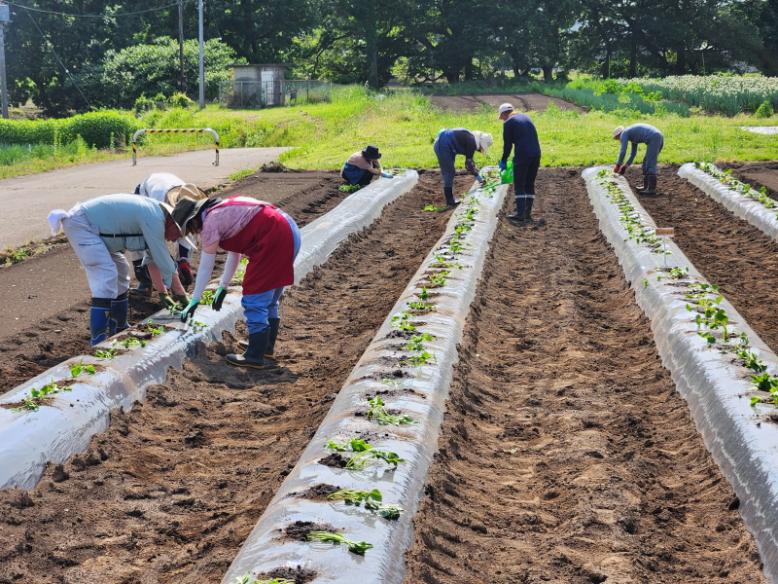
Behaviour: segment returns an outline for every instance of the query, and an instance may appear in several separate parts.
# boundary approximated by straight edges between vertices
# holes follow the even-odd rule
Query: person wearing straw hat
[[[194,199],[200,199],[208,196],[194,184],[188,183],[174,174],[165,172],[158,172],[150,175],[135,187],[135,194],[151,198],[157,201],[166,203],[173,208],[180,196],[184,195]],[[149,260],[148,255],[135,252],[128,252],[127,257],[132,262],[135,276],[138,281],[138,286],[129,292],[147,297],[152,294],[152,285],[147,266]],[[189,259],[189,254],[195,247],[194,242],[188,238],[182,238],[178,243],[178,252],[177,267],[178,275],[185,289],[189,288],[194,280],[194,274]]]
[[[491,134],[478,131],[473,131],[462,128],[442,129],[438,134],[433,146],[439,165],[443,179],[445,200],[448,207],[454,207],[460,203],[455,199],[453,190],[455,173],[455,161],[457,155],[463,155],[465,159],[465,167],[479,182],[483,181],[474,161],[474,155],[476,151],[485,154],[494,141]]]
[[[525,225],[532,222],[531,212],[535,198],[535,182],[540,165],[541,151],[537,131],[531,119],[526,114],[515,112],[512,103],[502,103],[498,109],[498,117],[503,123],[503,131],[504,149],[499,165],[501,171],[506,170],[508,157],[513,149],[513,167],[516,213],[508,216],[508,220],[515,225]]]
[[[167,248],[166,239],[174,241],[181,237],[182,231],[172,217],[172,208],[167,204],[131,194],[116,194],[98,197],[76,205],[68,211],[57,209],[49,212],[48,219],[53,235],[62,228],[86,272],[92,296],[90,315],[91,344],[96,345],[112,335],[128,327],[128,294],[130,279],[130,266],[124,254],[125,251],[142,252],[147,250],[151,257],[154,269],[150,270],[152,281],[166,305],[173,307],[180,302],[186,303],[189,299],[176,273],[176,266]]]
[[[294,220],[272,204],[246,196],[234,196],[226,199],[214,198],[198,200],[182,197],[173,211],[173,216],[185,234],[199,234],[201,245],[200,261],[191,301],[181,313],[181,320],[185,322],[193,317],[214,269],[216,253],[220,248],[228,252],[222,275],[212,303],[212,310],[220,311],[230,284],[242,257],[249,258],[242,284],[242,303],[249,333],[247,348],[243,354],[227,354],[226,361],[235,366],[263,369],[275,366],[272,357],[280,324],[279,305],[285,287],[294,283],[294,261],[301,244],[300,232]]]
[[[383,170],[380,161],[382,154],[376,146],[372,145],[368,145],[364,150],[357,152],[350,156],[341,169],[341,176],[348,184],[353,185],[366,186],[375,178],[379,176],[386,178],[393,178],[393,175]]]
[[[613,130],[613,139],[620,141],[620,153],[613,172],[623,175],[636,158],[638,144],[643,143],[647,145],[646,153],[642,164],[643,178],[643,185],[637,188],[638,192],[644,195],[656,195],[658,166],[658,156],[663,148],[664,137],[661,131],[649,124],[634,124],[626,128],[619,126]],[[627,148],[631,142],[631,154],[623,165]]]

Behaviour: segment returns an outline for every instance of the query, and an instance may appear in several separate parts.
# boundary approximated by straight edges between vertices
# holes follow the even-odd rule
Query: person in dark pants
[[[341,176],[348,184],[353,185],[365,186],[378,176],[385,178],[393,178],[392,174],[384,172],[379,161],[382,155],[377,147],[369,144],[363,151],[354,153],[344,164],[341,171]]]
[[[493,142],[491,134],[459,128],[441,130],[438,135],[433,147],[437,157],[444,183],[444,194],[447,205],[452,208],[460,203],[455,199],[453,191],[455,172],[455,160],[457,155],[464,155],[466,169],[475,176],[478,181],[483,182],[473,159],[475,152],[479,151],[484,155]]]
[[[645,143],[647,147],[645,156],[642,164],[643,176],[643,185],[637,189],[639,193],[646,195],[656,195],[658,167],[657,169],[658,157],[664,145],[664,137],[661,131],[648,124],[635,124],[626,128],[619,126],[613,132],[613,138],[620,141],[621,146],[618,160],[614,168],[614,172],[623,175],[635,159],[639,143]],[[632,146],[630,156],[623,165],[627,148],[630,142]]]
[[[532,121],[527,115],[515,112],[511,103],[504,103],[498,107],[499,119],[504,122],[503,131],[504,148],[502,158],[499,164],[500,170],[504,170],[512,150],[514,150],[513,166],[516,213],[507,217],[515,225],[524,225],[532,222],[531,214],[535,196],[535,181],[540,164],[541,150],[536,129]]]

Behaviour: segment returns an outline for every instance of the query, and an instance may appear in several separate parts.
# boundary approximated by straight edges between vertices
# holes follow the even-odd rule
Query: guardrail
[[[215,159],[214,166],[219,166],[219,157],[220,139],[218,133],[214,130],[210,128],[169,128],[167,129],[140,129],[134,133],[131,141],[133,166],[137,166],[137,142],[139,138],[147,134],[169,133],[173,134],[178,133],[208,133],[213,137],[215,145]]]

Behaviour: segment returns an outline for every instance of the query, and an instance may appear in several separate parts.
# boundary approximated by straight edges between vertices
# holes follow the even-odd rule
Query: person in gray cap
[[[613,132],[613,138],[620,141],[621,145],[619,156],[613,172],[623,175],[636,158],[638,144],[643,143],[647,145],[646,153],[642,164],[643,178],[643,185],[638,188],[638,192],[645,195],[656,195],[658,167],[657,169],[658,157],[663,147],[664,139],[662,132],[655,127],[648,124],[634,124],[626,128],[619,126]],[[632,146],[630,156],[623,164],[629,142]]]
[[[535,182],[540,165],[541,155],[541,149],[537,132],[532,120],[525,114],[514,111],[513,105],[509,103],[502,103],[498,109],[498,118],[504,123],[503,130],[504,150],[498,167],[502,171],[506,169],[509,156],[513,149],[513,157],[514,190],[516,209],[516,213],[507,217],[511,223],[518,226],[532,224],[532,209],[535,198]],[[538,225],[544,224],[546,220],[540,219]]]

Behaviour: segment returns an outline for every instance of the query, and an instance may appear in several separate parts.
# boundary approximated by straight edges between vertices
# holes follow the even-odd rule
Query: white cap
[[[471,133],[474,135],[476,143],[477,148],[481,153],[485,154],[488,149],[493,143],[493,138],[491,134],[478,131],[472,131]]]
[[[507,102],[502,104],[498,107],[498,114],[501,115],[504,113],[509,112],[514,110],[514,106],[510,103]]]
[[[623,133],[624,129],[624,127],[622,126],[617,126],[613,131],[613,138],[615,138],[619,136]]]

